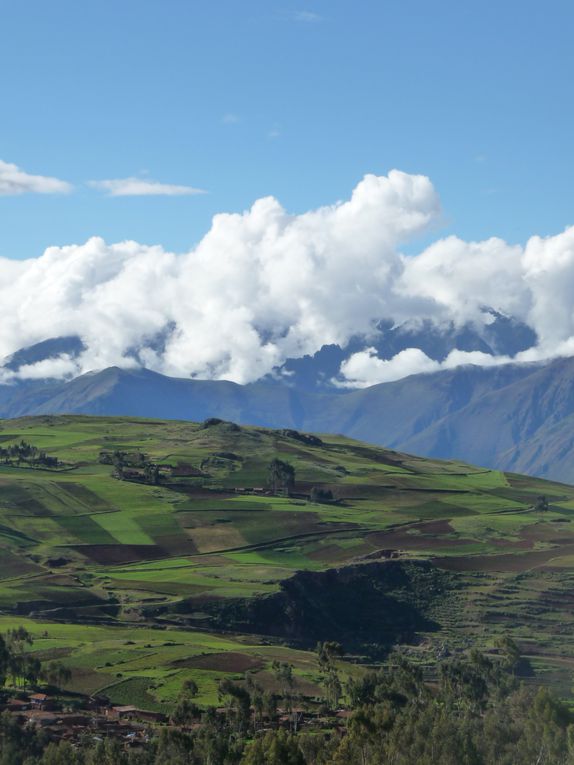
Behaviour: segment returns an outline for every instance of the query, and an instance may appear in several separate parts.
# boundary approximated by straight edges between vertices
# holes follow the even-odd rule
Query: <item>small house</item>
[[[109,709],[106,710],[106,715],[111,718],[119,720],[122,719],[129,719],[133,717],[138,710],[135,706],[131,705],[123,705],[121,706],[113,706]]]
[[[31,708],[38,709],[43,711],[47,711],[55,709],[57,705],[55,700],[44,693],[37,693],[29,695],[29,700]]]

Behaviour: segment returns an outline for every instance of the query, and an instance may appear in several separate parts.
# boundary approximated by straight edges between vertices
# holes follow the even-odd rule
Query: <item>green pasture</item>
[[[0,634],[22,625],[32,634],[34,642],[30,649],[44,661],[63,661],[73,671],[69,689],[106,695],[115,704],[134,704],[142,708],[169,713],[173,708],[184,682],[193,678],[200,689],[196,701],[201,705],[217,704],[217,685],[220,678],[232,676],[242,681],[246,666],[257,682],[261,673],[264,683],[274,685],[270,666],[275,659],[293,664],[296,683],[300,677],[300,691],[309,690],[310,682],[320,674],[314,654],[278,646],[260,646],[245,638],[229,639],[210,634],[171,629],[159,631],[145,628],[99,627],[84,625],[57,624],[24,618],[0,617]],[[342,663],[351,675],[358,670]]]
[[[177,621],[178,605],[191,606],[198,624],[203,617],[202,603],[270,596],[299,570],[315,571],[380,559],[380,551],[392,551],[406,559],[438,559],[447,570],[464,572],[465,590],[436,598],[435,616],[445,638],[456,642],[471,636],[486,643],[508,630],[520,640],[539,639],[551,658],[574,650],[564,630],[573,626],[570,587],[574,592],[574,487],[448,461],[428,460],[368,445],[341,436],[321,435],[322,445],[309,445],[304,438],[260,428],[157,421],[133,418],[42,416],[0,422],[0,437],[4,445],[25,440],[61,460],[58,470],[0,464],[0,629],[18,614],[36,614],[31,626],[43,626],[49,637],[39,637],[36,650],[64,649],[75,673],[75,685],[91,692],[106,687],[115,700],[133,696],[152,706],[172,703],[183,680],[190,676],[198,682],[202,703],[213,701],[218,677],[230,668],[183,666],[177,661],[210,652],[262,653],[264,646],[250,647],[241,640],[178,630],[176,645],[165,645],[174,630],[150,630],[161,623],[148,608],[159,603]],[[163,466],[185,463],[202,472],[200,477],[167,479],[156,486],[114,478],[112,466],[98,463],[100,451],[140,452]],[[295,484],[291,497],[269,495],[268,465],[276,456],[295,468]],[[334,501],[313,504],[309,499],[313,487],[332,492]],[[534,509],[539,496],[545,496],[551,508],[546,512]],[[315,668],[297,668],[311,685]],[[108,627],[82,623],[102,618]],[[76,623],[48,622],[48,617]],[[266,658],[261,677],[270,669]]]

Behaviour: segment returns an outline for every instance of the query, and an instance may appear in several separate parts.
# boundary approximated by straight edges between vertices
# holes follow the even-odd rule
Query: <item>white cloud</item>
[[[344,381],[339,383],[340,387],[362,388],[380,383],[398,380],[413,374],[438,371],[441,367],[440,363],[431,359],[421,350],[417,348],[408,348],[395,355],[392,359],[384,360],[377,357],[377,352],[375,348],[369,348],[354,354],[341,365],[341,374]]]
[[[109,196],[115,197],[122,196],[148,196],[152,195],[173,196],[205,194],[204,190],[184,185],[167,184],[143,178],[133,177],[128,178],[91,181],[87,184],[94,188],[107,192]]]
[[[273,197],[261,199],[243,214],[216,214],[210,230],[194,250],[182,256],[132,242],[109,245],[95,237],[82,246],[51,247],[38,259],[17,263],[0,260],[0,298],[6,319],[0,325],[0,356],[50,336],[79,334],[88,348],[79,363],[84,370],[129,363],[129,349],[142,348],[140,356],[148,367],[172,374],[231,379],[241,382],[256,379],[290,356],[313,352],[325,342],[346,342],[353,333],[370,331],[374,320],[385,314],[396,273],[401,271],[401,259],[396,249],[397,243],[421,231],[439,214],[439,200],[428,178],[393,171],[386,177],[366,176],[357,186],[349,200],[298,215],[289,215]],[[154,340],[160,332],[166,336],[161,347]]]
[[[71,192],[72,188],[71,184],[56,178],[29,174],[22,170],[16,165],[0,160],[0,196],[20,195],[26,193],[54,194]]]
[[[419,254],[408,257],[401,253],[402,245],[441,220],[440,202],[429,178],[393,171],[382,177],[367,175],[356,187],[348,200],[292,216],[272,196],[258,200],[245,213],[216,215],[208,232],[194,250],[180,255],[128,241],[110,245],[96,237],[81,245],[49,248],[41,257],[27,261],[0,260],[0,300],[4,315],[0,327],[0,357],[48,337],[80,335],[87,350],[76,360],[64,356],[49,362],[51,373],[64,376],[113,365],[132,366],[139,364],[166,374],[246,382],[257,379],[288,358],[311,354],[330,342],[345,345],[352,336],[363,335],[369,347],[377,320],[453,322],[459,327],[467,322],[488,323],[484,305],[525,321],[538,333],[540,344],[514,360],[529,361],[574,353],[574,227],[546,240],[535,236],[523,248],[497,239],[469,243],[453,236],[438,240]],[[359,386],[466,363],[485,364],[509,363],[512,359],[455,351],[440,365],[416,349],[407,349],[390,360],[379,359],[370,347],[345,362],[340,384]],[[21,369],[21,376],[45,375],[46,366]]]
[[[496,307],[513,316],[526,317],[532,297],[523,279],[522,247],[512,246],[500,239],[493,238],[480,242],[466,242],[453,235],[434,243],[418,256],[403,259],[404,268],[396,284],[397,292],[406,297],[415,295],[419,298],[431,303],[447,317],[459,322],[480,317],[481,307],[485,305]]]
[[[301,11],[296,11],[293,15],[294,20],[305,23],[316,23],[322,20],[322,17],[317,13],[305,10],[299,10]]]
[[[63,378],[76,376],[79,372],[80,368],[75,360],[68,354],[60,354],[59,356],[43,360],[33,364],[27,364],[20,366],[16,372],[9,369],[0,368],[0,384],[6,384],[18,379],[28,380],[54,378]]]
[[[237,114],[233,113],[226,113],[222,118],[222,122],[229,125],[236,124],[240,122],[240,118]]]
[[[341,365],[340,378],[333,381],[337,387],[348,388],[365,388],[376,384],[396,381],[412,375],[432,373],[468,365],[488,367],[517,363],[530,363],[545,360],[545,355],[535,348],[522,352],[513,357],[505,356],[495,356],[479,351],[466,351],[452,350],[442,363],[432,359],[418,348],[409,348],[400,352],[390,359],[379,359],[375,348],[368,348],[363,351],[353,354]],[[574,351],[574,342],[571,349]],[[552,355],[563,355],[559,353]]]

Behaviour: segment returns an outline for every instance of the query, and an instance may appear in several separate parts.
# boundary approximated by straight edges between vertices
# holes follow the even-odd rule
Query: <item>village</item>
[[[53,742],[66,741],[76,745],[94,743],[109,738],[117,739],[127,749],[145,745],[150,739],[150,725],[167,722],[167,716],[163,714],[139,709],[132,705],[114,706],[104,697],[88,697],[73,693],[64,697],[60,694],[18,692],[8,695],[0,701],[0,713],[11,716],[21,727],[31,727],[42,730],[46,738]]]
[[[77,748],[93,745],[109,739],[115,739],[126,752],[145,747],[161,728],[176,728],[191,733],[202,726],[200,709],[196,719],[184,725],[176,723],[164,713],[141,709],[133,705],[114,705],[105,696],[87,696],[75,693],[62,693],[15,691],[4,689],[0,702],[0,714],[8,716],[21,727],[41,731],[46,740],[56,743],[65,741]],[[261,735],[273,730],[296,732],[302,729],[329,730],[342,736],[350,711],[341,708],[332,715],[325,715],[323,710],[295,706],[290,710],[278,708],[274,719],[262,720],[255,733]],[[230,711],[225,707],[218,707],[214,712],[223,718]]]

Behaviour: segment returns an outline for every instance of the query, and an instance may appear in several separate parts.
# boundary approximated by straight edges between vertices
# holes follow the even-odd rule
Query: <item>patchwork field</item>
[[[432,628],[417,628],[408,635],[410,650],[424,662],[446,644],[455,649],[472,641],[488,649],[500,634],[513,635],[531,658],[534,670],[569,693],[564,667],[574,660],[572,589],[574,582],[574,487],[460,464],[422,459],[369,446],[340,436],[309,437],[294,431],[272,431],[217,421],[200,424],[117,418],[45,416],[0,422],[0,443],[5,450],[24,442],[57,461],[49,467],[19,458],[0,461],[0,627],[23,622],[48,635],[34,644],[37,651],[59,650],[73,670],[72,686],[93,691],[105,689],[115,700],[139,695],[150,708],[170,702],[187,676],[197,680],[204,704],[211,700],[220,673],[255,671],[265,675],[276,651],[286,651],[308,684],[314,681],[310,654],[278,646],[276,638],[301,646],[296,628],[310,604],[302,602],[309,588],[298,586],[297,573],[347,572],[345,576],[360,576],[367,564],[396,565],[425,561],[440,575],[440,593],[408,568],[408,584],[392,584],[392,606],[414,609]],[[269,464],[274,458],[290,464],[295,472],[291,491],[271,491]],[[118,454],[156,466],[155,479],[127,468],[118,476]],[[335,633],[351,629],[334,606],[323,618]],[[274,632],[257,615],[279,609]],[[402,635],[389,633],[381,642],[402,642]],[[270,634],[276,636],[273,645],[260,645]]]
[[[62,662],[73,671],[68,688],[92,695],[105,695],[115,704],[132,704],[144,709],[170,713],[185,681],[193,680],[199,689],[195,702],[203,706],[216,706],[218,702],[217,683],[225,676],[241,682],[246,671],[262,689],[280,691],[280,686],[273,668],[273,662],[288,662],[293,666],[294,692],[320,697],[320,671],[314,654],[278,646],[264,646],[244,638],[230,639],[211,634],[179,630],[160,631],[147,628],[135,630],[125,627],[72,625],[22,618],[0,617],[0,633],[17,626],[24,626],[34,638],[31,653],[46,662],[55,661]],[[362,670],[340,661],[340,668],[349,675]]]

